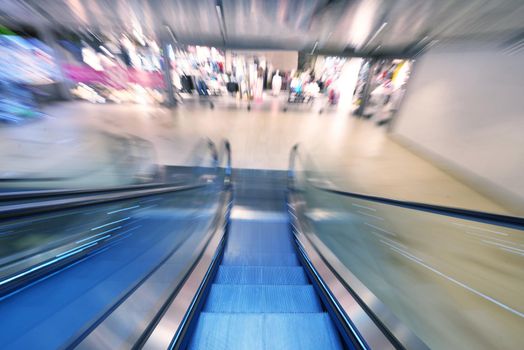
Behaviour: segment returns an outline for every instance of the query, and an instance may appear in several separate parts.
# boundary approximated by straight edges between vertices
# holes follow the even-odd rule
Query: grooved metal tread
[[[322,312],[322,308],[320,302],[312,285],[235,285],[213,284],[203,309],[204,312],[254,313],[308,313]]]
[[[308,280],[303,267],[299,266],[220,266],[215,279],[215,284],[249,284],[253,285],[260,284],[289,285],[305,285],[309,284]]]
[[[228,240],[225,252],[226,254],[230,252],[255,251],[259,253],[293,253],[294,249],[292,241],[286,226],[286,232],[278,232],[274,231],[270,232],[262,232],[248,231],[235,234],[233,229],[228,238]]]
[[[288,221],[264,221],[242,220],[233,220],[231,224],[227,245],[225,250],[226,254],[231,251],[233,252],[248,251],[255,251],[259,253],[293,253],[294,249],[289,231],[289,225]]]
[[[278,313],[254,314],[222,313],[208,313],[204,312],[200,314],[195,333],[187,348],[193,350],[238,350],[242,349],[257,350],[293,349],[308,350],[342,349],[339,337],[335,328],[327,313],[292,314]]]
[[[189,343],[187,349],[206,350],[228,350],[247,349],[251,350],[296,349],[304,350],[331,349],[342,349],[340,338],[328,314],[324,312],[319,298],[296,254],[287,218],[276,220],[276,216],[264,215],[257,217],[263,204],[259,197],[253,195],[252,191],[247,191],[252,195],[245,199],[244,205],[238,206],[231,224],[223,257]],[[276,200],[271,196],[271,205],[282,206],[283,200]]]
[[[280,254],[262,253],[240,253],[238,254],[228,253],[224,255],[222,261],[222,265],[239,266],[300,266],[299,261],[295,253]]]

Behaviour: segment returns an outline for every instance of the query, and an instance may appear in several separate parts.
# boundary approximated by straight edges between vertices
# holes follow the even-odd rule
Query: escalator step
[[[336,330],[327,313],[293,314],[283,314],[279,313],[267,314],[204,313],[199,316],[197,327],[187,349],[196,350],[230,350],[243,349],[258,350],[291,349],[313,350],[324,349],[343,349]]]
[[[298,266],[300,265],[297,257],[295,253],[281,254],[259,253],[245,254],[239,253],[225,252],[222,262],[222,265],[245,266],[245,265],[256,266]]]
[[[226,312],[249,313],[265,312],[272,313],[286,312],[291,313],[302,313],[321,312],[323,309],[312,285],[236,285],[212,284],[203,312]]]
[[[284,236],[288,237],[290,232],[290,228],[288,220],[276,220],[268,219],[236,220],[235,219],[231,220],[230,229],[230,233],[231,237],[241,238],[247,233],[251,233],[265,236],[272,233],[278,236]]]
[[[265,266],[220,266],[215,281],[216,284],[249,284],[254,285],[259,284],[272,285],[270,284],[281,285],[303,285],[309,283],[307,277],[303,268],[298,266],[273,266],[269,267]]]
[[[287,224],[264,223],[247,221],[251,224],[249,226],[238,220],[236,225],[232,223],[226,248],[226,252],[256,251],[260,253],[290,253],[294,252],[294,248],[289,230]]]

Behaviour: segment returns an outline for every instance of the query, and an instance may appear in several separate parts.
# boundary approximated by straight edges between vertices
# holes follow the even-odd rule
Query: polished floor
[[[174,109],[136,105],[96,105],[85,102],[60,103],[45,108],[47,118],[22,125],[5,125],[0,127],[0,178],[5,179],[21,179],[25,181],[3,181],[4,186],[27,187],[82,187],[123,184],[130,182],[139,173],[145,173],[155,164],[186,164],[191,161],[191,151],[202,137],[208,137],[217,142],[227,137],[233,147],[233,167],[261,169],[288,169],[289,149],[298,142],[310,153],[315,167],[323,170],[336,185],[348,190],[416,201],[502,213],[511,212],[443,171],[438,166],[421,158],[394,141],[383,127],[378,127],[370,120],[360,120],[350,116],[347,106],[332,110],[319,101],[311,106],[290,106],[284,113],[282,99],[268,99],[262,103],[254,103],[249,112],[245,103],[239,103],[234,100],[221,99],[216,101],[214,110],[206,101],[189,102]]]

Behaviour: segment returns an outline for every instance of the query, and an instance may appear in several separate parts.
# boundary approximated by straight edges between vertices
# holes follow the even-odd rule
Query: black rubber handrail
[[[190,183],[174,185],[175,184],[160,186],[151,185],[141,186],[129,186],[106,189],[104,191],[82,190],[83,194],[80,197],[77,190],[65,191],[61,191],[61,196],[66,192],[72,196],[63,198],[55,196],[51,196],[47,198],[42,198],[44,191],[38,193],[35,201],[20,203],[15,201],[0,205],[0,220],[12,220],[22,217],[45,213],[71,209],[93,205],[109,203],[129,199],[175,192],[187,191],[206,187],[210,185],[209,178],[204,176],[194,180]],[[0,295],[4,294],[33,279],[46,274],[55,269],[72,262],[79,256],[65,258],[59,263],[50,265],[44,269],[34,272],[28,274],[22,278],[18,278],[4,285],[0,289]],[[208,150],[211,154],[213,162],[213,166],[218,174],[219,166],[218,162],[219,158],[219,154],[215,145],[211,140],[207,139]],[[229,142],[225,141],[225,144],[228,167],[230,167],[231,159]],[[229,187],[229,182],[224,179],[223,188]],[[85,254],[91,251],[86,249]],[[50,192],[53,194],[60,190]],[[33,198],[27,196],[25,198]]]
[[[73,195],[88,194],[115,192],[133,190],[138,190],[171,186],[175,184],[157,183],[153,183],[149,184],[142,184],[123,186],[111,187],[74,189],[64,189],[42,190],[30,190],[18,192],[4,192],[0,193],[0,202],[14,200],[32,199],[46,197],[52,197]]]
[[[358,193],[344,191],[317,185],[312,185],[317,189],[339,195],[351,197],[396,206],[443,215],[498,225],[513,228],[524,229],[524,218],[500,214],[472,210],[459,208],[436,205],[417,202],[406,201]]]
[[[12,204],[0,206],[0,219],[7,219],[15,217],[38,214],[42,213],[75,208],[97,204],[113,202],[128,199],[172,192],[186,191],[206,186],[207,184],[203,182],[195,182],[197,183],[187,185],[171,186],[157,188],[137,190],[120,191],[115,193],[91,194],[69,198],[64,198],[45,200],[35,202],[16,204]]]
[[[230,181],[230,179],[232,172],[232,163],[231,148],[230,143],[228,139],[224,139],[223,142],[224,147],[226,154],[225,174],[228,182]]]
[[[449,216],[474,221],[512,228],[520,229],[524,229],[524,218],[513,216],[459,208],[416,202],[395,199],[353,192],[345,191],[336,188],[312,184],[314,188],[327,192],[343,196],[349,197],[390,205],[442,215]],[[295,164],[299,149],[299,144],[295,144],[290,151],[289,165],[289,169],[288,173],[291,183],[295,180]]]
[[[71,189],[29,190],[6,192],[0,192],[0,202],[16,200],[33,199],[48,197],[53,197],[73,195],[79,195],[88,194],[92,195],[110,192],[115,192],[133,190],[142,190],[151,188],[168,187],[175,185],[180,185],[180,183],[151,183],[147,184],[138,184],[112,187],[90,188]],[[217,168],[219,155],[215,143],[208,138],[205,138],[204,140],[212,158],[213,166]],[[34,178],[29,179],[23,179],[24,181],[53,180],[65,180],[62,178]],[[229,166],[231,156],[229,150],[228,152]],[[229,142],[226,140],[224,141],[229,147]],[[14,179],[5,179],[6,181]],[[5,180],[0,178],[0,181]]]
[[[7,202],[5,204],[0,205],[0,219],[10,219],[16,217],[81,207],[96,204],[140,197],[171,192],[184,191],[206,186],[206,182],[199,179],[190,183],[182,184],[157,184],[135,185],[108,188],[90,189],[64,190],[44,190],[10,193],[0,195],[0,202]],[[209,139],[204,139],[212,158],[213,167],[219,168],[219,153],[214,142]],[[225,184],[229,185],[229,177],[231,173],[231,153],[229,141],[223,140],[226,154],[226,175]],[[36,200],[26,203],[18,203],[16,201],[21,199]],[[8,201],[15,201],[14,204]]]

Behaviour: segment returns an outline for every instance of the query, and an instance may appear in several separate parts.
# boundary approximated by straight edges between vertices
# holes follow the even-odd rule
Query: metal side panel
[[[164,312],[162,316],[140,348],[153,350],[177,348],[184,337],[191,319],[195,314],[202,300],[204,292],[208,284],[212,281],[213,273],[220,260],[220,254],[224,246],[226,229],[230,206],[227,213],[225,214],[222,221],[218,225],[217,230],[209,242],[202,255],[190,274],[174,298]]]
[[[304,265],[309,267],[317,281],[317,285],[321,288],[330,300],[337,315],[345,319],[348,328],[352,330],[361,343],[362,348],[377,349],[427,349],[426,345],[408,329],[399,322],[394,332],[387,334],[389,330],[382,329],[373,319],[349,290],[345,282],[351,284],[353,280],[343,282],[315,247],[319,240],[313,241],[309,238],[315,236],[311,234],[306,234],[310,228],[306,220],[300,213],[300,201],[292,194],[289,206],[290,213],[293,219],[292,224],[295,237],[299,250],[306,261]]]
[[[280,349],[323,350],[326,349],[339,350],[343,349],[336,330],[327,313],[311,313],[306,315],[298,313],[209,313],[203,312],[200,316],[197,329],[188,346],[189,350],[226,350],[265,349],[269,350]]]
[[[222,208],[216,214],[204,238],[198,237],[188,239],[142,283],[109,314],[91,329],[86,330],[82,336],[71,345],[78,349],[128,349],[140,344],[151,329],[151,325],[158,319],[167,305],[183,284],[184,280],[191,272],[192,267],[198,263],[199,257],[205,249],[214,244],[212,240],[223,236],[224,217],[229,209],[231,195],[223,192],[221,200]],[[194,264],[183,264],[179,262],[187,260],[187,256],[191,256],[191,260]],[[173,271],[184,271],[177,274]],[[166,303],[159,303],[162,299]],[[199,240],[196,245],[195,240]]]

